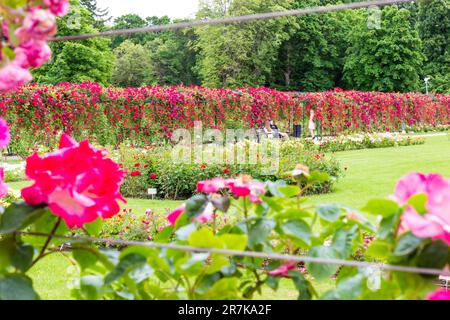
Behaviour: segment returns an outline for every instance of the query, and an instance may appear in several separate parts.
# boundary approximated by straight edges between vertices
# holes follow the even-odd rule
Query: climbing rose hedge
[[[273,118],[284,128],[289,128],[294,124],[302,124],[307,127],[310,108],[315,108],[319,126],[324,134],[336,134],[354,132],[399,131],[405,126],[429,126],[446,125],[450,123],[450,96],[446,95],[431,96],[415,93],[400,94],[396,93],[363,92],[338,90],[319,93],[288,93],[265,88],[243,88],[239,90],[217,89],[178,86],[168,87],[150,87],[121,89],[115,88],[104,88],[95,83],[72,84],[64,83],[56,86],[36,85],[26,86],[2,95],[0,101],[0,114],[7,118],[13,134],[23,137],[33,133],[32,138],[22,139],[21,143],[28,141],[29,145],[45,144],[54,145],[54,134],[66,132],[77,139],[90,139],[104,145],[111,144],[115,145],[127,140],[138,145],[149,144],[162,138],[170,138],[174,130],[181,128],[192,128],[195,121],[202,121],[205,128],[251,128],[262,124],[266,119]]]

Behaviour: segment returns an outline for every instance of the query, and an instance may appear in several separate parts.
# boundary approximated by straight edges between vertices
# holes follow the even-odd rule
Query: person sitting
[[[273,139],[274,138],[285,139],[289,139],[289,135],[286,133],[280,132],[279,128],[278,127],[274,122],[275,121],[271,120],[266,122],[266,126],[264,127],[264,131],[268,137],[269,138]]]

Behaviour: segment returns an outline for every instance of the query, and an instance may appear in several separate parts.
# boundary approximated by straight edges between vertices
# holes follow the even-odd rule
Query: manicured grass
[[[431,173],[432,172],[440,173],[446,176],[450,176],[450,136],[426,137],[426,144],[417,146],[379,149],[369,149],[356,151],[340,152],[335,154],[335,156],[347,170],[344,177],[337,184],[334,192],[326,195],[312,196],[310,199],[312,203],[338,203],[348,205],[357,208],[364,206],[367,201],[372,198],[383,198],[392,194],[396,183],[402,176],[415,171]]]
[[[445,136],[427,138],[427,144],[418,146],[367,150],[345,152],[334,154],[347,170],[346,175],[337,183],[335,193],[311,197],[311,203],[339,203],[360,208],[371,198],[386,197],[393,193],[396,182],[402,176],[412,171],[435,172],[450,176],[450,138]],[[38,291],[44,299],[65,299],[69,297],[69,291],[65,283],[65,272],[70,263],[63,257],[57,256],[47,258],[35,267],[31,273]],[[134,212],[143,212],[148,208],[161,212],[175,208],[181,202],[173,201],[163,201],[137,200],[131,199],[124,208],[132,208]],[[264,291],[260,298],[264,299],[294,299],[298,296],[290,281],[282,279],[279,291],[275,294],[269,289]],[[318,291],[326,291],[332,286],[332,282],[326,282],[318,286]],[[9,184],[12,188],[17,190],[26,185],[26,183],[20,182]]]

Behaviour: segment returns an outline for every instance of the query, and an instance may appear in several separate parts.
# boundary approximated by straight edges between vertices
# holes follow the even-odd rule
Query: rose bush
[[[175,157],[173,149],[164,147],[162,148],[154,147],[146,149],[142,148],[133,148],[125,145],[121,146],[115,156],[118,162],[122,164],[124,169],[129,172],[122,186],[122,192],[126,197],[141,198],[148,197],[147,188],[155,188],[159,191],[157,197],[169,199],[187,199],[196,193],[196,181],[206,180],[218,177],[234,177],[240,174],[247,174],[259,180],[269,180],[274,182],[278,180],[291,181],[287,173],[298,163],[304,163],[312,169],[327,173],[332,179],[315,185],[308,190],[308,194],[331,193],[334,183],[344,174],[338,162],[331,156],[326,156],[318,152],[305,150],[303,142],[297,140],[279,143],[279,159],[278,168],[273,172],[264,171],[273,163],[260,157],[261,161],[256,161],[258,157],[254,156],[255,162],[245,162],[241,164],[231,163],[211,163],[207,160],[203,163],[195,162],[193,158],[190,163],[179,163],[179,159]],[[249,141],[233,145],[228,145],[223,149],[219,149],[223,154],[232,155],[233,160],[237,155],[248,154],[251,150],[258,151],[259,144]],[[187,152],[191,151],[188,147]]]
[[[0,55],[0,92],[13,89],[31,80],[33,78],[28,68],[36,68],[40,66],[51,59],[51,51],[47,44],[47,40],[56,34],[57,29],[56,16],[62,17],[66,15],[69,5],[69,0],[45,0],[17,1],[19,0],[8,1],[2,0],[0,3],[0,46],[1,50]]]
[[[254,128],[270,118],[274,119],[282,129],[292,131],[292,124],[303,124],[303,129],[307,127],[310,108],[316,110],[319,131],[324,135],[337,135],[358,132],[372,132],[401,131],[408,126],[423,126],[436,127],[449,124],[450,104],[450,96],[446,95],[429,96],[416,93],[401,94],[391,93],[345,91],[335,91],[302,94],[283,92],[265,88],[244,88],[240,90],[212,89],[197,87],[150,87],[121,89],[115,88],[104,88],[94,83],[72,84],[64,83],[57,86],[33,85],[22,87],[2,96],[0,103],[0,114],[5,115],[11,126],[13,134],[23,136],[35,136],[39,140],[21,141],[14,141],[10,148],[14,150],[27,148],[28,152],[40,145],[54,146],[54,134],[66,132],[78,140],[88,139],[104,146],[108,145],[119,146],[122,142],[141,147],[168,142],[176,129],[193,129],[195,121],[202,121],[204,128]]]
[[[384,133],[373,134],[369,133],[364,134],[348,135],[339,136],[335,138],[328,138],[326,137],[318,143],[308,139],[304,140],[305,147],[309,149],[324,152],[334,152],[354,150],[367,149],[381,148],[394,147],[407,146],[420,145],[425,143],[425,139],[417,137],[411,137],[398,134]]]
[[[35,299],[39,297],[26,273],[46,255],[68,250],[77,264],[77,269],[68,280],[71,284],[73,296],[77,299],[251,299],[264,289],[277,290],[281,277],[290,280],[298,291],[300,299],[449,299],[445,292],[436,290],[433,278],[428,275],[358,268],[331,264],[285,262],[255,257],[152,248],[143,246],[128,246],[111,238],[99,243],[87,241],[55,238],[51,235],[87,234],[94,236],[103,235],[102,218],[114,215],[120,219],[131,212],[104,214],[105,207],[87,206],[86,199],[98,199],[89,188],[93,182],[88,177],[94,175],[97,184],[105,183],[115,176],[119,184],[124,174],[115,165],[106,165],[103,175],[96,175],[104,160],[104,153],[93,149],[87,142],[78,144],[63,135],[60,151],[41,158],[31,157],[26,170],[35,174],[37,195],[58,193],[57,200],[64,205],[72,205],[83,223],[74,223],[72,215],[63,214],[46,201],[52,201],[50,197],[32,204],[16,203],[7,207],[0,219],[0,296],[4,299]],[[196,247],[260,252],[264,255],[275,252],[328,259],[350,259],[357,256],[361,259],[403,266],[442,269],[450,263],[450,253],[448,243],[449,214],[447,203],[450,196],[450,181],[438,175],[411,174],[399,181],[392,199],[372,199],[362,211],[381,217],[380,223],[375,225],[365,218],[364,213],[350,207],[333,204],[310,205],[304,195],[306,191],[330,177],[299,164],[290,174],[296,185],[257,181],[247,176],[199,181],[197,185],[198,194],[168,215],[165,223],[149,212],[140,226],[150,233],[147,240]],[[315,284],[335,278],[336,288],[326,292],[318,292]],[[67,175],[53,170],[56,163],[70,161]],[[93,160],[91,165],[77,166],[81,156]],[[113,184],[112,189],[112,199],[117,198],[117,184]],[[122,226],[125,232],[136,222],[125,222]],[[93,210],[100,219],[90,222]],[[38,233],[51,233],[47,240]],[[418,216],[410,218],[410,209]],[[82,225],[83,229],[68,229]],[[359,255],[363,249],[365,256]]]

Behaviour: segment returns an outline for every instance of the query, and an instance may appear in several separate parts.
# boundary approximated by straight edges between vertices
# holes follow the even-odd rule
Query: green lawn
[[[361,208],[368,199],[376,197],[386,197],[392,194],[397,180],[404,175],[412,171],[435,172],[450,176],[450,138],[445,136],[427,138],[427,144],[418,146],[343,152],[334,154],[347,170],[345,176],[337,183],[335,192],[331,194],[311,197],[311,203],[339,203]],[[38,291],[44,299],[64,299],[69,298],[69,291],[65,283],[65,272],[70,263],[67,259],[61,256],[55,256],[48,258],[38,265],[31,273]],[[134,212],[144,212],[148,207],[159,212],[174,208],[181,202],[173,201],[163,201],[137,200],[131,199],[125,207],[132,208]],[[275,293],[269,290],[263,292],[262,299],[295,299],[297,295],[289,281],[283,280],[279,291]],[[19,189],[27,184],[23,182],[9,184],[14,189]],[[329,289],[330,283],[319,286],[320,291]]]

